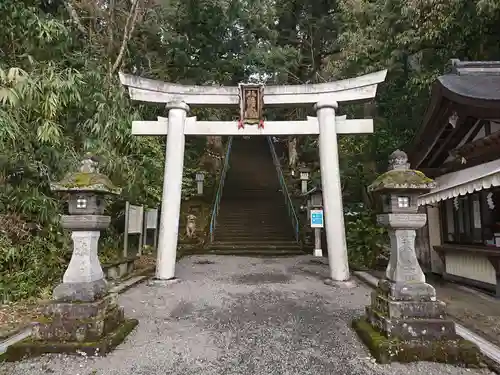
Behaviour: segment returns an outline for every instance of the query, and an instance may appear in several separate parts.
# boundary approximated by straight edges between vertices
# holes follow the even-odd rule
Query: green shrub
[[[119,232],[115,226],[112,225],[105,230],[101,232],[101,236],[99,242],[98,256],[101,264],[109,263],[123,258],[123,246],[124,234]],[[133,242],[133,236],[129,236],[129,241]],[[129,245],[130,248],[130,242]]]
[[[380,266],[387,262],[388,258],[388,241],[386,229],[377,225],[375,216],[370,212],[362,212],[352,216],[346,215],[345,218],[349,263],[351,267],[359,269],[369,269],[380,268]]]
[[[0,234],[0,300],[4,303],[12,302],[24,299],[46,297],[50,295],[55,284],[61,280],[67,261],[67,237],[57,231],[43,236],[29,236],[25,241],[16,244],[4,234]]]

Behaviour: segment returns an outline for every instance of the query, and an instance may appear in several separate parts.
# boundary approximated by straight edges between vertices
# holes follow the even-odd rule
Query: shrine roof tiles
[[[446,139],[446,143],[452,148],[457,147],[454,144],[466,129],[475,123],[466,119],[493,119],[500,118],[500,61],[461,61],[457,59],[451,59],[451,72],[438,77],[433,85],[431,96],[423,121],[412,143],[411,148],[408,153],[413,168],[419,168],[425,157],[436,147],[440,148],[445,153],[448,146],[436,141],[444,132],[445,128],[450,126],[450,118],[454,116],[460,119],[457,125],[453,125],[452,134]]]
[[[463,75],[449,74],[438,77],[438,82],[444,90],[443,95],[458,103],[467,104],[474,104],[467,102],[471,100],[478,101],[500,101],[500,75]],[[486,103],[476,103],[479,104],[488,104]]]

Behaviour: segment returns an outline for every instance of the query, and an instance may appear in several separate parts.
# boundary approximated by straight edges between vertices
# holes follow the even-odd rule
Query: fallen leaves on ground
[[[20,329],[37,320],[41,313],[40,302],[26,301],[21,301],[10,304],[0,305],[0,337],[6,336],[13,331]]]
[[[155,265],[156,263],[156,256],[152,255],[144,255],[134,261],[135,268],[138,269],[142,269],[150,267]]]

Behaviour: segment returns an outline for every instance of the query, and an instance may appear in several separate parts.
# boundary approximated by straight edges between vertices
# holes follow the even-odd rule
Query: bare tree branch
[[[85,35],[87,35],[87,31],[81,22],[80,18],[77,13],[71,2],[71,0],[68,0],[64,2],[64,4],[74,24],[75,24],[79,31]]]
[[[117,57],[110,71],[110,76],[114,74],[121,64],[128,43],[135,27],[139,13],[141,0],[135,0],[132,4],[130,11],[128,15],[125,27],[121,46]]]
[[[114,46],[114,38],[115,18],[115,0],[110,0],[109,7],[109,35],[108,52],[108,56],[111,56],[111,51],[113,50]]]

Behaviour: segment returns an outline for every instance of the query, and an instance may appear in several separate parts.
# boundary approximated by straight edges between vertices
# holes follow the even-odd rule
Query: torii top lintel
[[[325,101],[346,102],[355,102],[369,100],[375,97],[378,84],[386,79],[387,69],[349,79],[325,83],[315,84],[263,86],[262,91],[263,106],[285,106],[290,105],[297,106],[306,105],[306,106]],[[131,99],[144,102],[165,103],[176,101],[183,101],[193,107],[218,107],[222,106],[231,107],[240,105],[241,86],[203,86],[174,84],[127,74],[120,72],[119,74],[121,83],[128,88]]]

